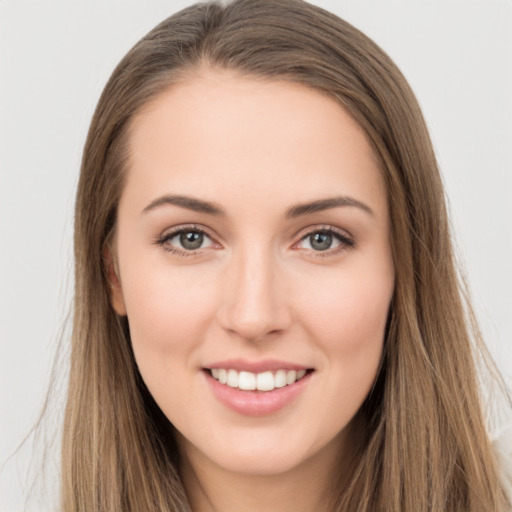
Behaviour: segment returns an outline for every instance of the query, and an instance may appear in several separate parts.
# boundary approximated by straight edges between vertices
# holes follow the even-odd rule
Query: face
[[[128,316],[134,353],[141,375],[160,408],[179,432],[180,449],[195,465],[212,465],[230,472],[265,475],[294,470],[312,459],[332,457],[346,446],[348,426],[374,384],[381,357],[387,316],[394,285],[385,189],[376,160],[360,127],[333,99],[299,85],[281,81],[244,78],[234,73],[205,70],[164,92],[134,117],[129,135],[130,158],[119,208],[114,254],[119,282],[114,286],[113,303],[117,312]]]

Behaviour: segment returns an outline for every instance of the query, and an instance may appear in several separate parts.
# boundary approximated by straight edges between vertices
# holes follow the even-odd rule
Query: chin
[[[239,454],[238,453],[218,461],[218,465],[230,472],[242,475],[253,476],[269,476],[287,473],[301,466],[308,458],[297,456],[300,454],[294,453],[283,453],[276,449],[274,453],[262,452],[257,453],[251,452]]]
[[[342,431],[332,436],[325,433],[315,436],[310,432],[298,431],[290,435],[290,432],[267,432],[263,430],[258,432],[233,433],[225,437],[230,441],[219,442],[213,434],[207,447],[204,443],[193,444],[181,437],[181,446],[186,452],[187,459],[195,459],[198,463],[198,456],[203,462],[205,457],[215,466],[226,472],[247,476],[269,476],[296,472],[318,461],[321,466],[336,464],[344,436]]]

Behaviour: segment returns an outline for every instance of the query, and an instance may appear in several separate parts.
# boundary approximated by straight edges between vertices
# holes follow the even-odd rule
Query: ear
[[[108,242],[103,249],[103,262],[110,287],[110,301],[113,308],[118,315],[125,316],[127,313],[118,270],[117,263],[113,249]]]

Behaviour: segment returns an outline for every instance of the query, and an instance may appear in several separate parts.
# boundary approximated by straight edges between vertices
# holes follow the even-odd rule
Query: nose
[[[223,328],[230,333],[251,342],[258,342],[286,331],[291,324],[291,316],[284,286],[284,281],[275,258],[263,251],[249,251],[234,256],[226,272],[222,293],[221,306],[218,311],[219,320]]]

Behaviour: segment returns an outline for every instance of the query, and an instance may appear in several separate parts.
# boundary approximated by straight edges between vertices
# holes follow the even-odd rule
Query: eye
[[[202,247],[205,240],[208,240],[204,233],[196,231],[184,231],[172,237],[168,242],[172,244],[174,239],[176,241],[173,243],[179,243],[183,249],[188,250],[194,250],[198,249]]]
[[[157,244],[162,246],[167,250],[171,252],[182,253],[191,253],[205,248],[212,247],[214,244],[213,240],[201,229],[193,227],[187,227],[172,231],[163,235],[156,240]]]
[[[339,243],[339,241],[335,239],[331,233],[322,232],[318,232],[307,236],[302,240],[306,246],[305,248],[312,249],[316,251],[324,251],[330,249],[333,245],[333,243]]]
[[[354,241],[346,235],[331,228],[324,228],[309,232],[306,236],[302,237],[298,243],[296,248],[318,252],[328,252],[329,254],[336,253],[341,250],[354,246]]]

